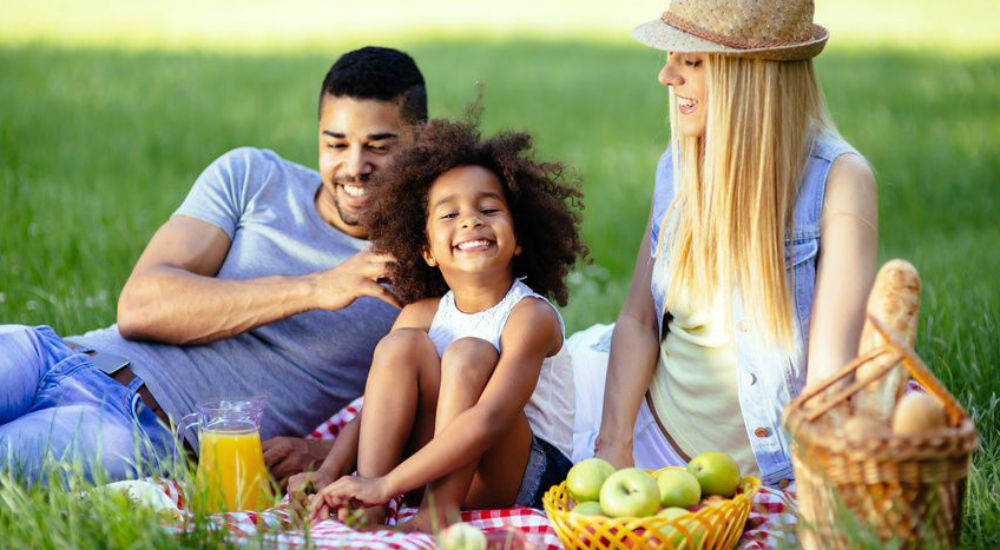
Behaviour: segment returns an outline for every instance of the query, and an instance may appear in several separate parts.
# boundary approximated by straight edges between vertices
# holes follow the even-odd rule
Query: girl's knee
[[[381,339],[375,348],[369,376],[376,376],[384,370],[392,375],[399,373],[399,369],[409,367],[417,368],[424,363],[431,360],[437,361],[437,354],[436,349],[426,332],[419,329],[404,328],[395,330]]]
[[[375,351],[375,358],[390,356],[394,358],[404,356],[425,355],[428,351],[436,353],[433,343],[426,332],[420,329],[412,328],[402,328],[394,330],[382,338],[376,346]]]
[[[445,350],[441,359],[442,371],[479,378],[491,375],[497,364],[499,354],[494,346],[485,340],[473,337],[466,337],[455,340]]]

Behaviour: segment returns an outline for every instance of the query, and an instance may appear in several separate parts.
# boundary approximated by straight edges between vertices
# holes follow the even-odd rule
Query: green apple
[[[597,458],[590,458],[582,461],[573,466],[568,473],[566,480],[569,492],[574,501],[578,503],[598,500],[601,488],[606,479],[615,471],[613,466],[605,460]]]
[[[691,514],[693,513],[688,510],[680,507],[667,507],[660,510],[656,515],[659,517],[664,517],[671,520],[684,515]]]
[[[701,487],[697,479],[688,471],[681,469],[668,469],[659,474],[657,478],[657,484],[660,491],[660,503],[662,507],[667,508],[671,507],[688,508],[697,505],[701,497]]]
[[[467,523],[459,522],[449,526],[440,532],[438,536],[438,544],[442,550],[486,550],[487,542],[485,535],[477,528]]]
[[[649,473],[637,468],[626,468],[616,472],[607,478],[600,490],[600,505],[605,515],[612,517],[643,517],[655,514],[659,508],[660,494],[656,481]]]
[[[726,453],[715,451],[700,454],[692,459],[687,466],[687,471],[694,475],[701,487],[702,495],[720,495],[729,499],[734,495],[741,479],[739,467],[735,460]]]
[[[586,501],[576,505],[572,510],[572,512],[584,515],[603,515],[603,511],[599,502],[593,501]]]
[[[704,526],[699,522],[690,519],[684,520],[677,519],[691,513],[687,509],[675,507],[669,507],[660,511],[657,516],[673,520],[671,524],[664,525],[660,530],[666,540],[675,550],[692,550],[702,548],[706,531]],[[684,528],[684,532],[677,528],[675,524]],[[684,545],[686,539],[691,542]]]

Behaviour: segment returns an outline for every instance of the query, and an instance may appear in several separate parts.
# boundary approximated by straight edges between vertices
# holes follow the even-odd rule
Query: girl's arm
[[[809,338],[807,386],[819,382],[856,357],[861,332],[863,327],[866,302],[876,274],[877,262],[877,232],[878,216],[876,183],[871,170],[861,156],[848,154],[839,157],[832,165],[828,179],[821,222],[821,237]]]
[[[561,329],[555,311],[545,302],[535,299],[525,299],[514,308],[502,336],[502,352],[495,370],[476,405],[462,413],[426,445],[383,477],[375,479],[343,477],[320,492],[321,500],[313,501],[321,516],[324,509],[338,508],[353,503],[368,507],[384,503],[394,496],[425,485],[479,459],[507,429],[515,417],[522,412],[536,386],[542,363],[546,357],[557,351],[562,339]]]
[[[636,419],[642,401],[651,381],[656,366],[658,342],[658,322],[650,286],[653,261],[650,255],[651,223],[651,212],[637,256],[630,288],[614,329],[605,389],[602,421],[595,447],[596,456],[605,459],[617,468],[633,465],[633,432]]]

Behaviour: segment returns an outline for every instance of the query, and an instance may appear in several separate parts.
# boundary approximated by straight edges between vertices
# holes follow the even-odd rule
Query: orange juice
[[[262,510],[272,503],[267,473],[264,463],[259,433],[255,430],[222,431],[202,430],[200,434],[200,454],[197,472],[197,481],[199,488],[208,493],[210,511]]]

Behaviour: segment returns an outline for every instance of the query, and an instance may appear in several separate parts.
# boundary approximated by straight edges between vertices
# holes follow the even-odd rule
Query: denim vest
[[[732,304],[738,376],[739,400],[751,446],[765,483],[772,484],[793,478],[789,439],[781,425],[781,414],[788,402],[799,393],[805,384],[810,316],[812,309],[817,260],[820,243],[820,219],[822,212],[826,182],[830,167],[839,155],[857,152],[833,132],[823,132],[816,135],[805,169],[794,211],[793,224],[786,239],[786,265],[794,300],[796,345],[793,352],[767,348],[754,335],[754,328],[745,319],[738,293],[734,293]],[[652,208],[651,254],[654,258],[651,289],[658,317],[661,339],[665,324],[661,314],[669,280],[666,247],[657,254],[658,233],[675,192],[673,181],[671,151],[669,147],[658,162]]]

